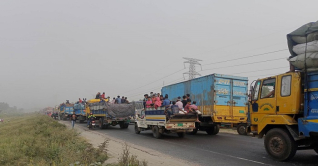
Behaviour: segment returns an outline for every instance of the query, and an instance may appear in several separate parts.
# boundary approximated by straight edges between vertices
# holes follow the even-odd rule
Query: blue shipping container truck
[[[171,101],[176,101],[178,97],[182,97],[183,95],[190,94],[191,101],[196,101],[199,109],[202,113],[199,118],[200,122],[195,123],[197,127],[193,134],[194,134],[199,130],[205,131],[209,134],[217,134],[221,123],[227,123],[236,124],[238,127],[238,131],[241,129],[243,133],[239,134],[244,134],[246,133],[245,129],[246,127],[248,108],[248,77],[242,77],[218,74],[212,74],[210,75],[204,76],[187,81],[165,86],[162,88],[161,92],[163,95],[168,94]]]

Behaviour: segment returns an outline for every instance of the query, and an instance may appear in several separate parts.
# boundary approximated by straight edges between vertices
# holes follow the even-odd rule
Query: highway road
[[[162,153],[198,164],[198,165],[207,166],[215,165],[220,166],[239,166],[274,165],[289,166],[293,165],[297,166],[318,165],[318,155],[312,150],[297,151],[295,157],[289,162],[278,162],[271,159],[265,151],[263,144],[263,139],[260,139],[249,136],[243,136],[235,134],[221,132],[217,135],[208,135],[204,132],[200,132],[196,135],[186,135],[185,138],[180,138],[175,134],[164,135],[163,139],[155,139],[152,135],[152,131],[143,131],[139,134],[135,134],[134,129],[134,125],[130,125],[127,129],[120,129],[119,126],[110,127],[102,130],[96,128],[95,131],[103,133],[115,138],[117,138],[133,144],[156,150]],[[82,126],[86,124],[78,124]]]

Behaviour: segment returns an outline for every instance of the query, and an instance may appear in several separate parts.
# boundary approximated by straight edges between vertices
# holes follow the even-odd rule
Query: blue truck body
[[[300,118],[298,118],[298,122],[299,132],[300,133],[307,137],[310,137],[310,134],[314,133],[318,133],[318,72],[316,71],[314,72],[310,72],[307,74],[307,78],[305,75],[304,88],[305,86],[304,95],[304,117]]]

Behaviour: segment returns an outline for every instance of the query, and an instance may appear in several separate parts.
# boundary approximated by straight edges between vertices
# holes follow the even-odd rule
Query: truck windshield
[[[277,79],[267,79],[269,80],[264,80],[263,83],[262,87],[261,98],[273,98],[275,94],[274,92],[275,86],[275,80]]]

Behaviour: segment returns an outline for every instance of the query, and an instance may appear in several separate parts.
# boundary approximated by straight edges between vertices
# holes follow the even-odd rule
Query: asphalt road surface
[[[130,125],[127,129],[120,129],[119,126],[110,127],[102,130],[96,128],[95,131],[105,133],[110,136],[120,139],[133,144],[156,150],[162,153],[198,164],[198,165],[207,166],[215,165],[220,166],[243,166],[266,165],[276,165],[289,166],[293,165],[298,166],[312,165],[318,166],[318,155],[312,150],[306,150],[298,151],[293,159],[288,162],[279,162],[275,161],[268,156],[264,148],[263,143],[264,140],[248,136],[243,136],[235,134],[225,133],[220,132],[218,135],[208,135],[204,132],[199,131],[197,135],[186,135],[185,138],[180,138],[175,134],[164,135],[162,139],[155,139],[152,135],[151,130],[143,131],[139,134],[135,134],[134,129],[134,125]],[[86,124],[79,124],[84,126]]]

